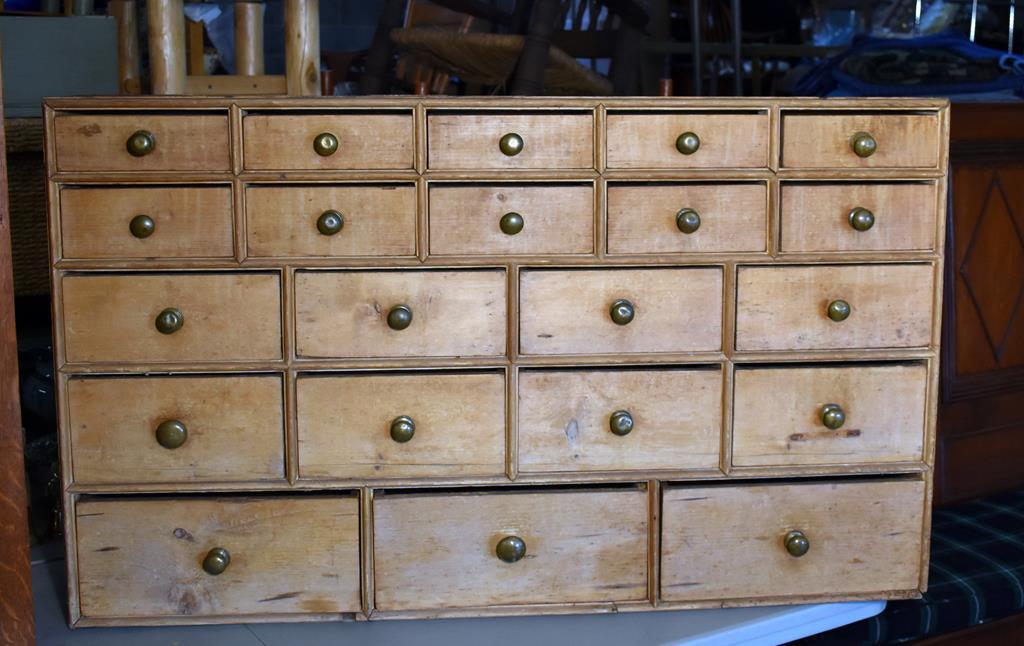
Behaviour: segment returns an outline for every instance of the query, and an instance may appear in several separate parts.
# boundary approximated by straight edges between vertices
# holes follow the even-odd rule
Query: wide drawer
[[[781,251],[786,252],[887,251],[930,250],[934,248],[937,225],[937,185],[933,182],[923,183],[848,183],[836,184],[804,183],[782,183],[781,188]]]
[[[254,257],[353,256],[413,256],[415,252],[416,230],[416,191],[413,185],[320,185],[250,186],[246,188],[247,240],[249,254]]]
[[[937,113],[921,114],[862,114],[852,113],[832,114],[809,113],[805,114],[784,114],[782,121],[782,166],[792,168],[845,168],[910,167],[933,168],[938,165],[940,149],[939,138],[939,119]],[[855,151],[857,140],[874,142],[873,152],[863,157]],[[868,150],[861,147],[861,155]]]
[[[634,470],[713,469],[718,468],[722,404],[722,372],[716,369],[622,370],[524,370],[519,376],[518,451],[520,472],[626,471]]]
[[[156,377],[131,377],[71,378],[67,385],[68,410],[74,478],[79,485],[121,483],[181,483],[262,480],[281,480],[284,476],[284,444],[282,382],[280,376],[222,376]]]
[[[163,186],[140,188],[62,188],[60,194],[62,256],[68,259],[146,258],[225,258],[234,256],[231,188],[226,186],[210,187]]]
[[[89,618],[254,615],[285,613],[329,614],[360,611],[359,517],[357,499],[351,496],[316,497],[82,500],[76,504],[78,583],[82,615]],[[218,573],[216,554],[210,552],[219,548],[227,552],[228,566]]]
[[[297,353],[304,357],[498,356],[506,352],[506,273],[502,270],[428,270],[424,271],[375,271],[299,272],[295,279]]]
[[[817,595],[883,594],[887,592],[917,590],[920,580],[925,484],[920,481],[892,481],[722,486],[669,487],[663,490],[661,556],[661,598],[668,601],[802,597]],[[801,536],[810,548],[799,557],[789,552],[800,553]]]
[[[429,190],[430,253],[440,255],[506,255],[587,254],[594,252],[594,201],[592,185],[533,185],[434,185]]]
[[[505,382],[500,373],[415,373],[403,374],[304,376],[298,380],[297,393],[299,457],[299,475],[303,478],[375,478],[408,477],[496,476],[505,473]]]
[[[743,114],[720,114],[699,112],[679,113],[623,113],[609,112],[607,116],[607,167],[612,168],[761,168],[768,166],[769,142],[769,118],[767,112]],[[678,141],[686,132],[696,136],[697,149],[686,148],[686,143],[694,144],[694,140]]]
[[[839,465],[884,462],[920,461],[923,456],[927,370],[923,364],[908,365],[791,367],[738,369],[734,376],[733,465],[738,466],[815,465]]]
[[[714,351],[721,348],[722,304],[722,270],[715,268],[696,268],[577,270],[535,270],[521,272],[520,350],[525,354],[658,353],[700,351]]]
[[[413,165],[414,144],[412,114],[407,112],[395,113],[345,113],[293,115],[283,114],[268,115],[252,114],[243,118],[243,167],[248,170],[364,170],[411,169]]]
[[[121,115],[64,114],[55,117],[52,140],[55,146],[57,170],[65,172],[128,171],[228,171],[230,167],[230,152],[227,116],[210,114],[172,115],[144,112]],[[133,148],[135,154],[129,152],[129,139],[144,146]]]
[[[741,267],[738,272],[738,291],[736,348],[745,351],[770,350],[919,347],[930,345],[931,335],[934,268],[924,264],[897,265]],[[829,311],[841,318],[841,302],[848,304],[848,316],[843,320],[832,320]]]
[[[767,189],[764,183],[696,183],[649,185],[613,184],[607,188],[608,254],[646,254],[716,252],[763,252],[766,248],[767,214]]]
[[[398,610],[548,603],[608,602],[643,600],[647,593],[648,505],[646,492],[639,489],[621,490],[608,489],[595,491],[385,495],[374,499],[374,561],[377,609]],[[512,562],[499,559],[498,552]],[[525,547],[523,555],[515,547]]]
[[[432,169],[461,169],[468,170],[491,169],[590,169],[594,167],[594,129],[592,113],[456,113],[434,112],[427,116],[428,140],[428,166]]]
[[[281,358],[280,279],[277,273],[228,273],[206,274],[165,273],[161,274],[74,274],[62,278],[65,353],[67,362],[185,362],[241,360],[273,360]]]

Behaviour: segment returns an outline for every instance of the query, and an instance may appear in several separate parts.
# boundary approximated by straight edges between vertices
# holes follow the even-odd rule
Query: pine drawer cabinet
[[[418,98],[353,99],[92,98],[48,100],[46,120],[54,304],[72,625],[94,625],[389,618],[646,610],[917,596],[926,584],[937,378],[948,118],[946,102],[923,100]]]

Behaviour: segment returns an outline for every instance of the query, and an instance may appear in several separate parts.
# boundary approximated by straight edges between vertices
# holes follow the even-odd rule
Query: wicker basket
[[[6,135],[6,145],[14,290],[16,296],[41,295],[48,294],[50,290],[45,182],[42,125],[42,119],[5,119]]]

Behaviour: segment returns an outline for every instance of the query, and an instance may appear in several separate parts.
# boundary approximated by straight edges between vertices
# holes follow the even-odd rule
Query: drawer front
[[[167,186],[156,188],[63,188],[60,193],[61,245],[65,259],[147,258],[228,258],[234,256],[231,188],[227,187],[180,187]]]
[[[930,344],[932,333],[933,268],[929,265],[851,265],[847,266],[789,267],[741,267],[738,272],[738,291],[736,348],[745,351],[811,349],[924,347]],[[834,321],[827,315],[831,304],[839,300],[847,302],[851,310],[846,320]]]
[[[180,362],[246,360],[275,360],[281,358],[280,280],[277,274],[174,274],[66,275],[62,281],[63,295],[65,351],[67,362]],[[158,330],[157,319],[168,309],[177,310],[184,321],[178,330],[165,333]]]
[[[811,114],[784,115],[782,122],[782,166],[793,168],[845,168],[910,167],[933,168],[938,166],[940,149],[939,138],[939,120],[937,114],[918,115],[836,114]],[[853,142],[860,133],[868,134],[876,144],[875,152],[863,158],[855,152]]]
[[[243,168],[250,170],[360,170],[409,169],[413,168],[414,146],[412,117],[410,113],[390,114],[335,114],[318,115],[248,115],[243,120]],[[322,134],[333,135],[336,150],[328,155],[329,149],[316,150],[315,141]]]
[[[662,469],[716,469],[719,465],[722,389],[722,371],[710,370],[654,370],[522,371],[519,376],[518,452],[520,473],[545,472],[657,470]]]
[[[247,236],[249,254],[258,257],[340,256],[415,256],[416,224],[416,194],[413,185],[383,185],[291,186],[250,186],[246,190]],[[340,220],[330,210],[340,214]]]
[[[256,615],[280,613],[331,613],[360,611],[358,504],[354,496],[330,497],[227,498],[132,500],[83,500],[76,505],[79,590],[82,614],[89,618],[128,617]],[[230,562],[220,574],[210,574],[203,568],[209,552],[217,547],[227,550]]]
[[[858,594],[913,590],[919,588],[925,487],[923,482],[905,481],[845,482],[841,483],[686,487],[669,487],[664,491],[662,513],[661,598],[670,601],[691,601],[715,599]],[[802,532],[810,547],[801,557],[792,556],[785,546],[789,532]]]
[[[504,270],[470,270],[466,271],[385,271],[299,272],[295,278],[297,351],[300,356],[311,357],[497,356],[505,353],[507,300],[506,277]],[[388,320],[397,323],[399,306],[405,306],[411,314],[411,322],[401,329],[392,329]]]
[[[430,207],[430,250],[432,254],[445,255],[591,254],[594,250],[594,209],[593,186],[589,185],[562,185],[432,186],[429,193]]]
[[[875,183],[835,184],[783,183],[781,190],[781,211],[782,225],[781,248],[783,252],[803,252],[932,250],[935,245],[937,210],[937,187],[935,183]],[[856,229],[852,211],[865,208],[870,214],[860,213]]]
[[[299,473],[301,478],[353,478],[499,476],[505,473],[505,383],[501,374],[422,373],[407,375],[374,375],[306,376],[299,379],[297,389],[299,452]]]
[[[767,113],[758,114],[669,113],[621,114],[612,112],[607,115],[607,167],[612,168],[762,168],[768,166],[770,126]],[[693,133],[700,141],[695,153],[683,154],[677,146],[677,140],[685,133]]]
[[[219,115],[166,115],[143,113],[121,115],[59,115],[54,118],[54,137],[57,169],[64,172],[129,171],[230,171],[230,152],[227,117]],[[152,146],[149,152],[137,157],[128,151],[128,141],[137,132],[150,133]]]
[[[722,304],[722,273],[720,268],[522,271],[520,297],[521,302],[520,343],[522,354],[664,353],[669,352],[714,351],[721,348]],[[612,319],[611,310],[619,300],[626,300],[633,311],[633,320],[619,325]]]
[[[224,481],[279,480],[284,478],[283,453],[284,444],[282,382],[278,376],[75,378],[68,380],[67,391],[74,480],[79,484],[218,482]]]
[[[794,368],[754,368],[737,370],[735,374],[735,400],[733,442],[733,464],[737,466],[834,465],[923,460],[927,368],[922,364],[909,365]]]
[[[377,609],[388,610],[471,607],[536,603],[608,602],[645,599],[647,582],[648,505],[646,491],[619,490],[528,493],[474,493],[447,495],[410,495],[378,496],[374,501],[374,560]],[[519,561],[507,562],[497,557],[499,543],[510,536],[522,539],[526,552]]]
[[[429,114],[427,119],[428,137],[428,166],[432,169],[590,169],[594,167],[594,134],[592,113],[533,114],[529,113],[477,114],[446,114],[442,112]],[[511,155],[504,151],[502,142],[506,135],[518,135],[521,143],[517,153]]]
[[[767,210],[767,190],[765,184],[693,184],[654,185],[610,184],[607,190],[608,254],[646,254],[716,252],[764,252],[766,248]]]

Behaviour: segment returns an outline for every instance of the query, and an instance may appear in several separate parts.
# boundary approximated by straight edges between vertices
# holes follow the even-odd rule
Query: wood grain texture
[[[722,348],[722,271],[718,268],[634,269],[524,271],[521,275],[520,332],[520,351],[524,354],[593,354],[604,353],[713,351]],[[636,313],[633,321],[626,325],[617,325],[610,319],[609,308],[617,299],[627,299],[633,304]]]
[[[354,113],[334,113],[318,115],[260,114],[248,114],[243,119],[243,163],[246,170],[275,170],[412,169],[414,151],[412,115],[408,112],[370,114]],[[314,138],[321,133],[332,133],[338,140],[338,150],[332,156],[322,156],[316,153],[313,147]]]
[[[473,114],[437,112],[427,115],[428,165],[429,169],[589,169],[594,167],[593,115],[589,113],[534,114],[528,113]],[[499,140],[507,133],[518,133],[523,139],[523,150],[514,156],[504,155],[499,148]]]
[[[848,464],[923,460],[927,368],[924,364],[878,366],[822,366],[811,368],[753,368],[737,370],[735,374],[735,400],[733,436],[733,465],[742,466]],[[822,424],[821,411],[826,404],[838,404],[846,415],[846,422],[837,430],[829,430]]]
[[[881,481],[811,484],[786,484],[704,487],[669,487],[663,491],[661,598],[672,601],[822,594],[832,595],[916,589],[918,582],[918,557],[922,547],[923,481]],[[791,530],[803,531],[810,543],[810,550],[798,559],[789,555],[784,546],[784,536]]]
[[[376,606],[380,611],[557,602],[561,603],[640,600],[646,597],[647,575],[647,508],[645,491],[637,489],[627,491],[483,493],[440,495],[378,495],[374,501],[374,547]],[[516,563],[505,563],[495,556],[496,545],[503,537],[516,535],[526,543],[526,556]],[[423,545],[431,546],[429,558],[423,558]]]
[[[82,613],[85,617],[121,617],[251,615],[270,613],[338,613],[359,611],[359,533],[358,504],[355,497],[328,497],[84,500],[77,505],[78,552]],[[228,550],[231,560],[225,572],[215,576],[205,573],[201,564],[208,551],[216,546]]]
[[[162,95],[179,95],[184,93],[186,72],[185,23],[183,0],[160,0],[160,2],[146,2],[149,63],[152,89],[153,94]]]
[[[401,374],[302,376],[297,386],[299,478],[360,478],[473,476],[502,475],[505,467],[505,386],[503,376],[497,373],[421,373],[409,375]],[[394,419],[404,414],[415,422],[415,434],[409,442],[399,443],[390,437],[390,426]]]
[[[243,76],[259,76],[264,74],[264,23],[265,5],[261,2],[240,2],[234,7],[235,13],[234,25],[235,45],[235,58],[237,74]]]
[[[919,167],[932,168],[938,166],[940,147],[938,118],[936,114],[832,114],[828,115],[784,113],[782,121],[782,166],[789,168],[854,168]],[[850,141],[858,132],[866,132],[876,140],[877,148],[873,154],[863,159],[853,152]]]
[[[285,62],[288,94],[294,96],[320,96],[320,23],[319,0],[284,0]]]
[[[609,112],[607,116],[607,165],[609,169],[636,169],[747,168],[768,167],[769,135],[769,116],[767,112],[746,114],[718,114],[701,112],[679,113],[654,112],[641,114]],[[676,148],[676,139],[685,132],[694,132],[700,138],[700,147],[694,154],[682,155]]]

